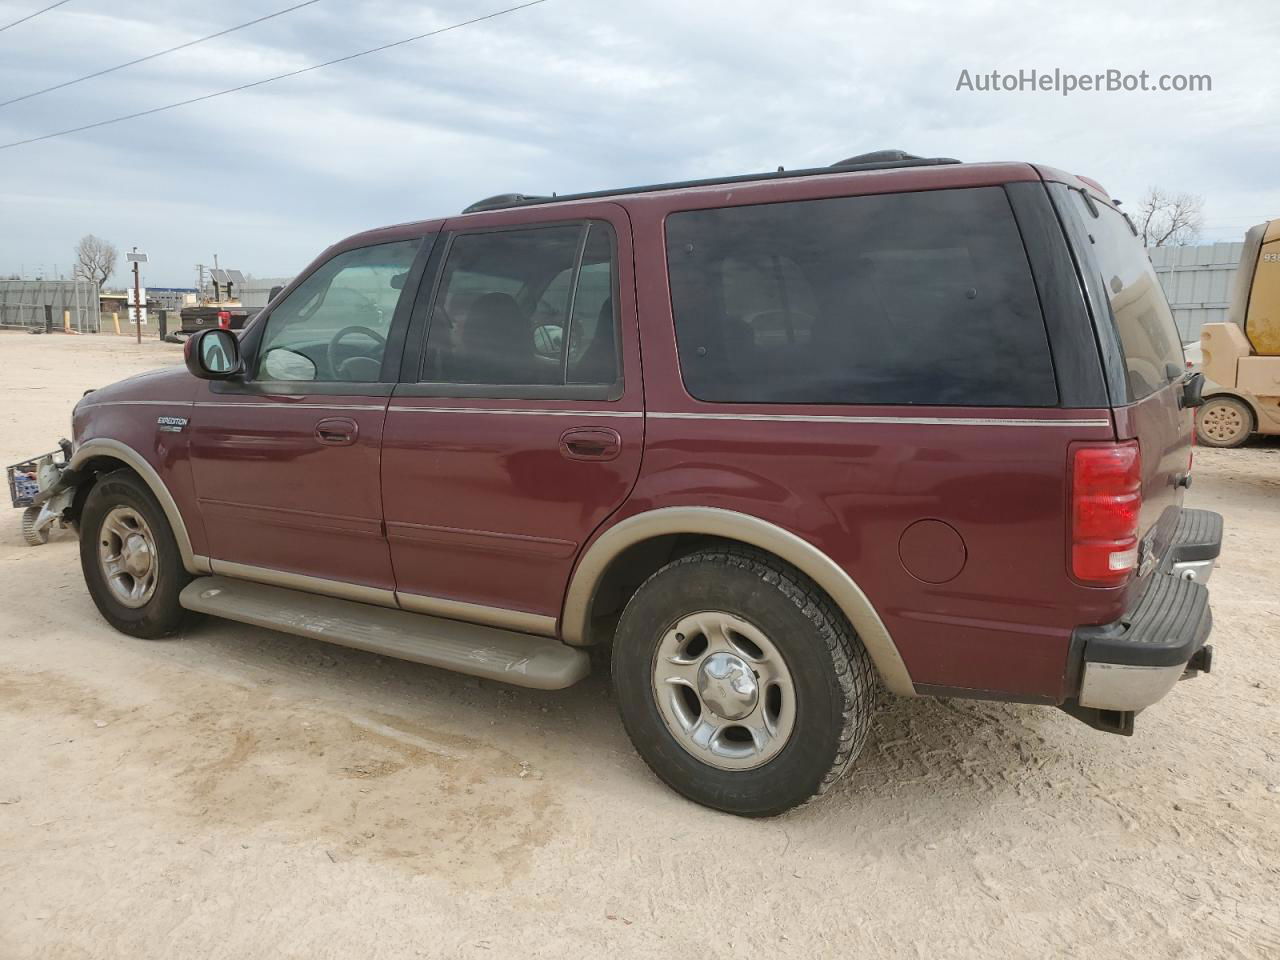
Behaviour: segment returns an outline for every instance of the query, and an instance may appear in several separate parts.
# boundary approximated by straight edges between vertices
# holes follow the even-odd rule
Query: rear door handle
[[[340,446],[353,445],[358,437],[358,426],[355,421],[348,418],[327,418],[320,421],[315,428],[315,437],[321,444]]]
[[[619,455],[621,448],[621,437],[617,432],[609,428],[591,427],[580,427],[567,430],[560,438],[560,449],[563,456],[572,459],[594,461],[606,461],[614,459]]]

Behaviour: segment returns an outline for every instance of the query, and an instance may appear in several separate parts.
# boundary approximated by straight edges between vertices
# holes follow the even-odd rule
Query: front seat
[[[538,372],[531,328],[517,302],[510,295],[496,292],[483,295],[474,302],[461,328],[452,381],[512,385],[537,383]]]
[[[605,299],[599,312],[593,338],[577,362],[570,370],[570,382],[586,384],[614,384],[617,379],[617,359],[615,345],[615,328],[612,301],[610,297]]]

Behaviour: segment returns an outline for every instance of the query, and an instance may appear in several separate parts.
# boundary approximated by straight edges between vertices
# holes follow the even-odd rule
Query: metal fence
[[[1243,242],[1221,242],[1215,244],[1192,246],[1169,246],[1149,248],[1148,252],[1171,308],[1183,343],[1199,341],[1202,324],[1225,322],[1230,301],[1231,286],[1243,249]]]
[[[93,281],[78,280],[68,281],[0,280],[0,328],[50,328],[54,331],[62,331],[69,323],[70,329],[79,333],[97,333],[100,329],[100,308],[98,284]]]

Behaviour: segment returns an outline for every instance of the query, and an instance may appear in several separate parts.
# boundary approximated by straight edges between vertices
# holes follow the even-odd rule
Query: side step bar
[[[195,578],[180,594],[180,605],[189,610],[410,661],[521,686],[543,689],[560,689],[576,683],[589,673],[588,653],[549,638],[419,614],[219,576]]]

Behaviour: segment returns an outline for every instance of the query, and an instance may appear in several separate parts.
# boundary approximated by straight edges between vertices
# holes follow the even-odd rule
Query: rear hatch
[[[1071,235],[1097,323],[1097,333],[1113,408],[1118,441],[1137,440],[1140,449],[1142,506],[1139,517],[1139,574],[1144,575],[1157,567],[1169,547],[1176,528],[1190,466],[1194,411],[1181,407],[1185,360],[1182,344],[1168,303],[1143,245],[1131,223],[1107,198],[1083,188],[1053,183],[1050,191]]]

